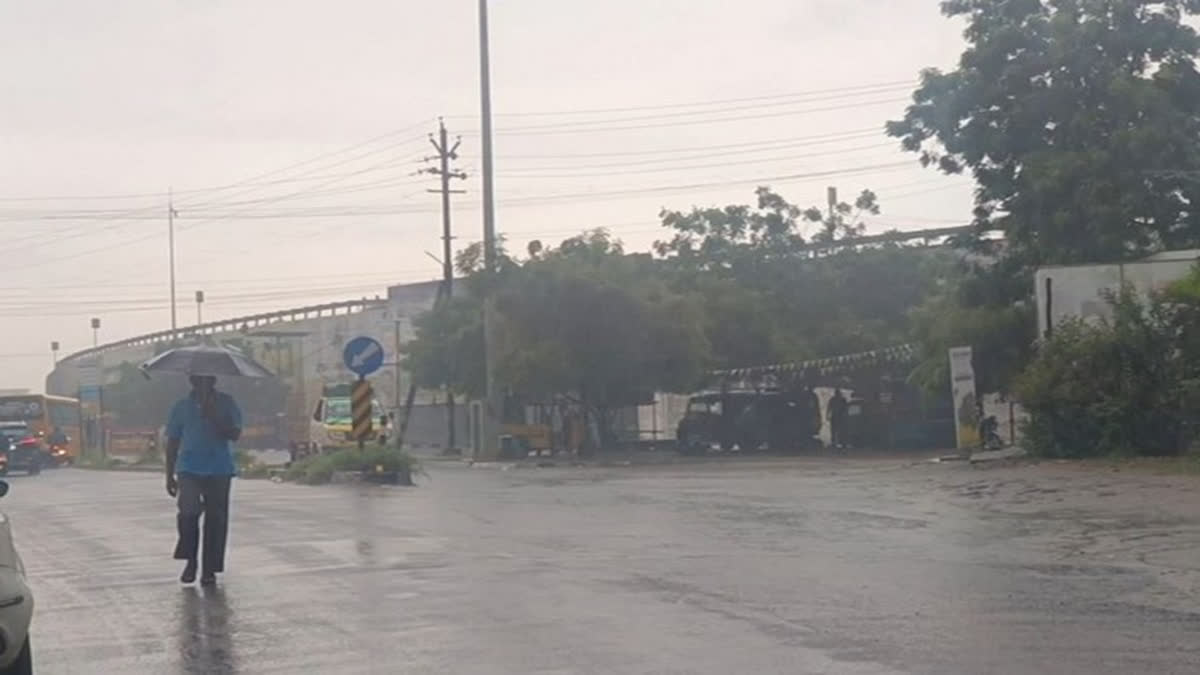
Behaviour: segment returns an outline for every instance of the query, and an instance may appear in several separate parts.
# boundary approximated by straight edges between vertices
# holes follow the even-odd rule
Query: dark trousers
[[[173,558],[180,560],[195,560],[202,551],[202,570],[213,573],[223,572],[228,530],[231,476],[204,476],[189,474],[179,474],[178,479],[177,515],[178,539]],[[201,528],[200,521],[203,514],[203,546],[201,552]]]
[[[831,433],[831,445],[836,448],[845,447],[848,443],[846,437],[846,420],[835,417],[831,421],[830,425]]]

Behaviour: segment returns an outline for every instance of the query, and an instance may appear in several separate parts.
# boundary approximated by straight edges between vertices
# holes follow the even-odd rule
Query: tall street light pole
[[[496,271],[494,188],[494,165],[491,90],[488,0],[480,0],[479,6],[481,94],[481,135],[482,149],[483,225],[485,268],[490,274]]]
[[[93,347],[98,347],[98,332],[101,326],[101,320],[98,318],[92,318],[90,322],[91,327],[93,332]]]
[[[205,301],[205,296],[204,291],[198,289],[195,293],[195,297],[197,316],[197,324],[198,326],[203,324],[202,313],[202,306]]]
[[[503,390],[496,381],[496,332],[494,288],[497,261],[495,221],[493,137],[492,119],[488,0],[479,0],[481,121],[483,237],[485,272],[489,283],[483,299],[483,314],[485,349],[486,399],[483,409],[480,438],[482,459],[493,459],[499,455],[499,434],[503,403],[499,396]]]

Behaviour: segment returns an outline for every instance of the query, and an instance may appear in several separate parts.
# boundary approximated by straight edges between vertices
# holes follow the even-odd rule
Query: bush
[[[86,452],[76,461],[75,466],[79,468],[90,469],[109,470],[122,464],[120,461],[100,454],[95,452]]]
[[[1024,428],[1026,448],[1034,455],[1057,458],[1177,454],[1184,445],[1186,410],[1191,382],[1176,342],[1179,333],[1170,307],[1156,299],[1145,303],[1127,291],[1109,299],[1113,318],[1097,322],[1068,321],[1056,327],[1053,336],[1043,341],[1032,363],[1018,379],[1017,392],[1030,417]]]
[[[375,471],[379,467],[385,472],[417,473],[420,466],[413,457],[399,450],[375,447],[360,451],[356,449],[344,449],[331,453],[314,456],[294,463],[290,466],[284,476],[286,480],[312,485],[328,483],[336,472]]]
[[[254,462],[247,466],[239,469],[239,477],[245,479],[264,479],[270,477],[270,467],[260,463]]]

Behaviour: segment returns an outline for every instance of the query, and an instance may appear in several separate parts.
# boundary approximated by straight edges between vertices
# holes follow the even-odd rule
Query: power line
[[[882,94],[895,92],[898,88],[867,91],[849,96],[839,96],[793,101],[728,106],[709,110],[697,110],[589,120],[537,124],[510,128],[504,131],[508,133],[542,130],[585,127],[612,124],[625,124],[635,122],[649,122],[661,120],[677,120],[690,117],[706,117],[728,113],[763,110],[830,101],[840,101],[857,96]],[[827,108],[777,111],[776,115],[802,114],[823,111]],[[828,109],[837,110],[873,104],[868,102],[849,102]]]
[[[872,150],[894,146],[890,143],[855,147],[801,155],[780,156],[694,165],[677,165],[649,168],[602,172],[573,172],[568,168],[564,168],[564,173],[546,174],[527,174],[519,170],[501,173],[504,177],[526,179],[573,178],[586,178],[669,172],[679,172],[700,169],[719,168],[787,161],[800,161],[816,157],[846,154],[866,150]]]
[[[574,165],[554,165],[518,166],[511,171],[595,169],[664,164],[734,156],[744,156],[779,150],[826,145],[864,138],[878,137],[878,130],[856,136],[830,139],[812,138],[808,140],[786,141],[770,141],[759,144],[733,144],[721,146],[711,146],[706,149],[720,149],[719,151],[703,152],[706,148],[701,147],[687,152],[681,150],[679,154],[674,156],[627,160],[620,162],[608,162]],[[560,158],[569,159],[574,157],[567,155],[559,155]],[[636,155],[632,153],[622,153],[627,157]],[[601,153],[606,156],[620,156],[615,154]]]
[[[313,275],[232,279],[228,278],[184,280],[178,282],[180,286],[203,287],[207,288],[224,285],[242,285],[260,283],[288,284],[280,287],[251,287],[257,290],[283,290],[296,288],[294,282],[331,281],[335,280],[358,281],[376,281],[383,283],[394,279],[397,273],[417,273],[426,271],[426,267],[401,269],[386,272],[337,274],[329,275]],[[0,293],[19,291],[36,293],[40,296],[49,291],[107,289],[136,289],[157,288],[162,285],[158,283],[98,283],[75,285],[43,285],[15,287],[11,286],[0,287]]]
[[[675,158],[660,158],[639,160],[622,163],[604,163],[576,166],[552,166],[520,167],[504,174],[509,176],[526,177],[523,172],[540,170],[569,172],[575,169],[603,168],[661,164],[727,156],[737,156],[764,152],[772,150],[824,145],[854,138],[877,135],[877,131],[826,136],[802,137],[792,142],[753,144],[735,144],[712,146],[706,148],[726,148],[730,151]],[[393,159],[361,169],[328,175],[331,180],[318,185],[280,195],[237,201],[223,201],[194,205],[189,210],[194,212],[200,209],[216,207],[240,207],[276,203],[289,199],[301,199],[315,196],[348,194],[391,187],[417,184],[421,182],[407,177],[383,179],[326,190],[314,189],[348,178],[388,168],[406,160]],[[136,210],[113,211],[107,210],[84,210],[43,212],[24,212],[24,220],[38,220],[63,221],[117,217],[127,217],[145,213],[159,207],[147,207]],[[679,170],[775,161],[788,161],[832,155],[869,149],[891,147],[890,142],[807,154],[716,165],[680,166]],[[578,174],[584,176],[622,175],[629,172],[615,172],[610,174]],[[605,156],[628,155],[643,153],[598,153]]]
[[[326,153],[279,168],[226,184],[201,188],[176,190],[176,194],[196,194],[222,191],[252,184],[259,180],[283,173],[371,145],[385,139],[400,135],[424,127],[430,122],[426,119],[411,125],[376,136],[342,149]],[[0,196],[0,202],[43,201],[91,201],[117,199],[128,199],[162,197],[162,191],[119,194],[39,196],[29,197]]]
[[[801,110],[725,117],[710,119],[674,121],[621,126],[589,127],[580,124],[572,125],[518,127],[498,130],[497,133],[512,136],[531,136],[600,133],[682,127],[778,118],[824,112],[829,112],[880,105],[888,105],[905,102],[906,98],[889,98],[860,102],[850,105],[829,106],[818,108],[810,108]]]
[[[863,90],[899,87],[910,87],[914,84],[907,79],[873,84],[770,95],[712,100],[700,102],[662,104],[638,106],[532,112],[498,113],[496,117],[519,117],[606,114],[652,110],[676,109],[680,108],[723,105],[727,104],[775,100],[838,93],[845,93]],[[449,116],[455,118],[460,118],[468,116]]]
[[[505,160],[524,159],[583,159],[613,157],[625,157],[667,154],[692,153],[731,149],[743,149],[759,147],[777,147],[793,143],[814,145],[865,138],[871,136],[879,136],[882,128],[868,127],[850,131],[819,135],[702,146],[693,146],[685,148],[664,148],[645,150],[621,151],[610,151],[593,153],[545,154],[501,154]]]
[[[551,203],[567,200],[584,201],[603,201],[610,197],[633,196],[647,194],[676,193],[753,184],[767,184],[776,182],[823,178],[835,176],[880,173],[914,166],[911,160],[811,172],[709,182],[585,192],[558,193],[505,200],[498,203],[511,207]],[[378,208],[351,210],[340,207],[310,207],[275,212],[198,214],[207,216],[204,222],[235,218],[244,220],[306,218],[367,217],[375,216],[432,213],[437,211],[436,207],[411,206],[403,208],[396,206],[383,206]],[[463,208],[476,208],[466,204]]]

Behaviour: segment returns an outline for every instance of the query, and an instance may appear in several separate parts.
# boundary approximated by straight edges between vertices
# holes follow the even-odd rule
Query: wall
[[[1037,301],[1039,335],[1044,336],[1048,325],[1054,325],[1069,317],[1096,318],[1108,318],[1110,309],[1104,299],[1105,292],[1118,292],[1124,284],[1129,284],[1142,295],[1161,288],[1185,276],[1200,258],[1200,251],[1171,251],[1141,261],[1118,264],[1068,266],[1040,268],[1035,275],[1035,289]],[[1050,280],[1049,313],[1047,313],[1047,280]]]

